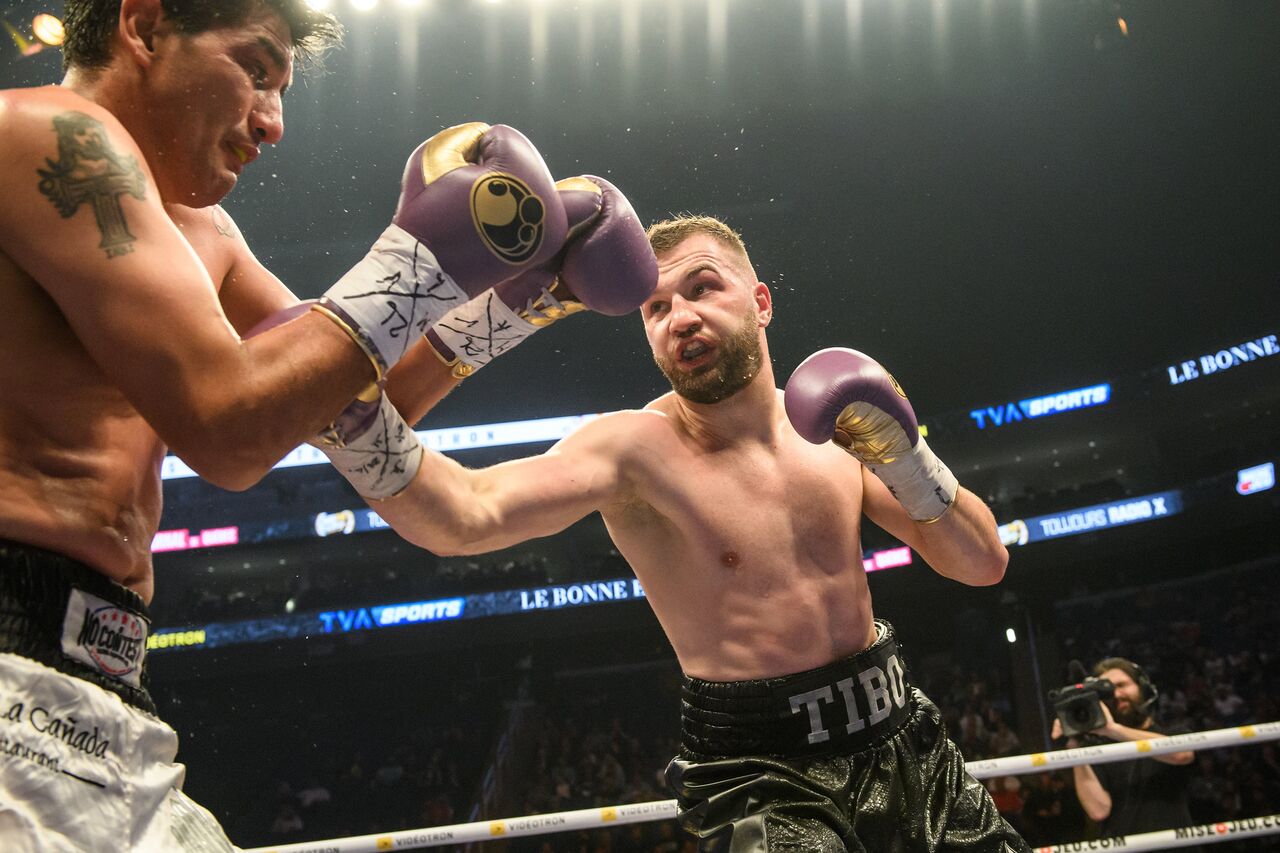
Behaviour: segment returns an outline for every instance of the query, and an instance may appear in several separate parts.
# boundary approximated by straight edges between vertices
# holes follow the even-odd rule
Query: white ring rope
[[[675,799],[492,820],[249,849],[243,853],[378,853],[382,851],[413,849],[614,826],[675,818],[678,810]],[[1187,750],[1194,751],[1280,740],[1280,721],[1152,739],[969,762],[965,768],[976,778],[1036,773],[1079,765],[1131,760]],[[1155,850],[1280,833],[1280,815],[1269,815],[1120,837],[1068,843],[1036,848],[1037,853],[1067,853],[1104,849]]]
[[[967,762],[966,770],[977,779],[985,779],[997,776],[1028,774],[1084,764],[1098,764],[1129,760],[1184,751],[1193,751],[1248,744],[1280,739],[1280,722],[1265,723],[1144,740],[1120,742],[1055,751]]]

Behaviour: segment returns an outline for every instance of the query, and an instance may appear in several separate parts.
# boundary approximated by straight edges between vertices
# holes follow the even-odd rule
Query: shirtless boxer
[[[463,554],[495,549],[559,531],[593,511],[600,511],[614,541],[636,572],[684,670],[682,749],[667,771],[681,804],[681,819],[706,851],[824,851],[1027,850],[1023,840],[1000,818],[984,787],[967,774],[936,707],[908,683],[906,666],[889,623],[874,619],[861,556],[860,526],[863,513],[921,555],[937,573],[972,586],[1000,582],[1008,559],[989,509],[958,482],[928,449],[904,395],[879,364],[852,350],[822,350],[796,369],[784,396],[775,386],[765,332],[772,318],[771,293],[758,281],[739,236],[714,218],[687,217],[654,225],[648,232],[659,263],[658,287],[641,308],[651,352],[674,389],[639,411],[621,411],[594,419],[542,455],[473,471],[430,451],[406,491],[377,505],[380,513],[403,537],[440,554]]]
[[[63,85],[0,92],[0,311],[6,320],[6,355],[0,370],[0,847],[5,850],[226,849],[226,839],[207,813],[181,796],[175,734],[155,717],[143,667],[153,582],[150,547],[161,512],[160,463],[167,445],[205,478],[226,488],[245,489],[300,442],[318,435],[356,398],[373,399],[381,379],[396,393],[396,362],[419,333],[450,310],[516,274],[541,269],[559,256],[570,224],[546,166],[527,140],[513,129],[473,123],[439,133],[410,156],[393,221],[365,258],[328,291],[318,310],[297,310],[297,299],[254,259],[231,219],[216,205],[265,145],[283,136],[282,97],[292,78],[294,60],[322,50],[340,34],[335,20],[296,0],[67,0]],[[415,469],[380,437],[353,435],[382,461],[364,470],[363,491],[393,493]],[[449,369],[433,359],[415,366],[435,373],[412,377],[410,397],[443,393]]]

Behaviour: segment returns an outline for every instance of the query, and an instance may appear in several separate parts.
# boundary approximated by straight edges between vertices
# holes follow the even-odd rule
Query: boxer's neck
[[[686,432],[706,447],[721,449],[727,446],[745,443],[769,444],[773,442],[780,419],[785,417],[779,391],[776,387],[772,368],[766,348],[762,354],[763,362],[759,373],[737,393],[716,403],[698,403],[673,394],[672,414],[679,420]]]

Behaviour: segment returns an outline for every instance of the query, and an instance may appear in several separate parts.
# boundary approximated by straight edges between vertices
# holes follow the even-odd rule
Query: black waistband
[[[151,620],[141,597],[71,557],[0,538],[0,652],[23,656],[118,694],[126,702],[153,715],[156,709],[146,686],[145,653]]]
[[[862,751],[884,740],[910,718],[913,701],[904,663],[889,623],[877,619],[878,639],[867,650],[812,670],[769,679],[726,682],[712,682],[685,677],[682,692],[682,755],[695,760],[758,755],[801,757]]]

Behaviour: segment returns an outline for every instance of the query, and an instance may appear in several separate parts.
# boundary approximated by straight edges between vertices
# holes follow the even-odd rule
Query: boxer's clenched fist
[[[541,328],[569,315],[587,309],[609,315],[622,315],[638,308],[651,294],[657,283],[657,263],[642,225],[626,197],[608,181],[594,176],[580,176],[556,182],[557,193],[567,214],[569,235],[563,251],[550,261],[499,284],[479,298],[452,310],[426,333],[428,340],[458,378],[465,377]]]
[[[936,520],[953,504],[959,484],[948,468],[932,453],[919,431],[915,413],[900,386],[882,366],[869,357],[852,349],[832,348],[816,352],[799,365],[786,385],[784,400],[786,412],[793,427],[804,439],[817,444],[832,440],[861,461],[884,482],[914,520],[926,522]]]
[[[563,246],[567,228],[566,215],[547,167],[533,145],[515,129],[476,122],[447,129],[428,140],[410,155],[404,172],[399,203],[391,223],[364,259],[327,291],[319,306],[350,333],[374,362],[380,378],[431,325],[451,310],[499,283],[553,258]]]

